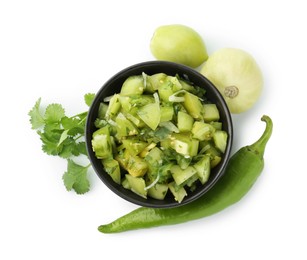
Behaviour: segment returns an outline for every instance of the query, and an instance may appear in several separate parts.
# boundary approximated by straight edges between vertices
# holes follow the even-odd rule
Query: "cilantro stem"
[[[41,97],[36,102],[34,106],[29,112],[31,127],[32,129],[36,130],[42,142],[42,150],[49,155],[58,156],[67,159],[68,163],[67,170],[64,174],[63,177],[64,184],[67,190],[74,189],[77,194],[83,194],[89,191],[90,185],[87,175],[87,170],[91,165],[90,163],[86,166],[79,165],[72,160],[72,158],[85,155],[87,157],[85,142],[76,142],[81,138],[85,137],[84,130],[85,132],[85,123],[87,116],[88,110],[70,117],[66,116],[64,108],[61,104],[55,103],[50,104],[46,107],[45,112],[41,111]],[[96,94],[89,93],[84,96],[85,103],[89,106]]]
[[[85,117],[77,124],[82,124],[86,119],[86,117]]]
[[[82,116],[86,116],[88,112],[86,111],[75,115],[70,118],[73,118]]]
[[[73,139],[76,141],[81,138],[85,136],[82,134],[81,134],[75,138]]]

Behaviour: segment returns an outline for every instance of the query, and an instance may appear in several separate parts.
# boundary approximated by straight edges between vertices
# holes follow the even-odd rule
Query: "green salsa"
[[[161,73],[150,75],[144,74],[128,77],[123,84],[120,92],[106,98],[100,105],[95,125],[97,129],[93,134],[92,147],[97,158],[101,160],[105,170],[116,183],[145,198],[150,197],[160,200],[164,199],[167,194],[171,194],[174,198],[179,203],[199,185],[205,184],[209,179],[211,169],[219,164],[226,147],[228,135],[223,129],[218,107],[207,99],[205,90],[177,76],[171,76]]]

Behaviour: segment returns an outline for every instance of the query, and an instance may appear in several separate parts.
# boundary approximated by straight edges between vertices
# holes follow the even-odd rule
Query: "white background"
[[[306,259],[307,224],[306,203],[307,194],[306,147],[306,68],[307,52],[306,29],[307,19],[304,1],[226,1],[167,1],[163,0],[147,1],[55,1],[11,1],[0,1],[0,34],[1,138],[0,219],[1,259],[100,259],[113,256],[119,259],[178,259],[202,257],[208,259]],[[251,191],[237,204],[211,217],[183,224],[109,235],[99,233],[96,228],[138,207],[123,200],[107,189],[94,173],[90,171],[91,191],[83,196],[66,191],[61,179],[66,167],[66,162],[60,158],[48,156],[42,152],[39,137],[31,128],[27,114],[40,96],[44,105],[54,102],[63,104],[68,115],[74,115],[87,109],[83,102],[83,94],[90,92],[95,92],[116,72],[135,63],[154,59],[149,50],[149,43],[156,26],[175,23],[185,24],[195,29],[204,38],[209,54],[222,47],[234,47],[244,49],[252,54],[262,69],[265,80],[264,90],[258,104],[246,113],[233,116],[235,134],[233,150],[253,142],[262,134],[265,124],[259,120],[264,113],[272,117],[274,124],[274,131],[265,153],[265,169]]]

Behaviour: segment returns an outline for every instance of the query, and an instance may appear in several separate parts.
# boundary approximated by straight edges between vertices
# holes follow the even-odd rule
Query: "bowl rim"
[[[169,208],[182,206],[191,202],[202,196],[211,189],[224,174],[225,170],[229,160],[233,141],[233,125],[231,113],[222,95],[221,94],[211,81],[195,69],[189,67],[181,64],[167,61],[155,61],[147,61],[134,64],[121,70],[108,79],[100,88],[97,92],[88,112],[85,129],[85,140],[88,157],[95,172],[102,181],[109,189],[122,198],[127,201],[140,206],[155,208]],[[220,109],[222,109],[225,114],[225,119],[227,122],[227,129],[228,137],[226,149],[222,159],[219,165],[219,169],[215,175],[210,181],[200,187],[198,193],[189,193],[180,204],[174,200],[170,202],[167,202],[150,198],[145,199],[129,190],[125,189],[122,185],[110,182],[111,178],[105,172],[101,173],[97,166],[98,159],[96,158],[91,145],[93,121],[98,117],[94,117],[95,112],[97,115],[97,107],[105,96],[101,96],[111,84],[123,75],[130,74],[130,76],[135,75],[134,71],[143,69],[145,73],[147,69],[154,67],[159,67],[162,66],[167,66],[174,70],[178,69],[182,75],[192,76],[197,78],[210,88],[210,92],[219,100],[213,103],[220,103]],[[161,68],[161,74],[165,69]],[[181,73],[182,70],[186,73]],[[122,78],[126,79],[128,76]],[[157,203],[150,203],[154,201]]]

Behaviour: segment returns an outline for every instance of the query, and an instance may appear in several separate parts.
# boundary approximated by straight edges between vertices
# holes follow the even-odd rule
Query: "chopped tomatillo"
[[[161,73],[150,75],[143,74],[135,75],[127,78],[124,82],[120,92],[104,99],[100,106],[98,116],[95,122],[97,129],[93,134],[92,141],[92,148],[97,158],[101,159],[105,170],[116,183],[144,198],[151,197],[162,201],[168,193],[179,203],[192,191],[199,185],[205,184],[210,176],[210,170],[220,162],[228,141],[228,133],[223,130],[222,124],[217,106],[207,99],[205,90],[177,76],[171,76]]]

